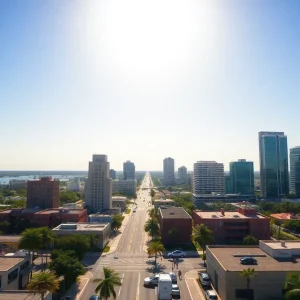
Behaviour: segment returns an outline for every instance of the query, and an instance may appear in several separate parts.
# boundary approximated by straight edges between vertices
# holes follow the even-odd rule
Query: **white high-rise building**
[[[134,163],[128,160],[127,161],[123,163],[123,176],[124,178],[122,179],[126,180],[130,179],[134,180],[135,178],[135,167]]]
[[[214,161],[199,161],[194,164],[193,183],[193,189],[194,195],[207,194],[215,193],[220,194],[224,194],[225,192],[224,167],[223,163],[218,163]]]
[[[163,181],[164,185],[173,185],[175,180],[174,169],[174,159],[169,157],[168,157],[163,160]]]
[[[112,199],[111,201],[112,193],[112,181],[109,176],[110,165],[107,159],[107,155],[100,155],[96,154],[98,155],[93,155],[93,161],[89,162],[89,166],[88,179],[86,183],[85,194],[85,199],[86,205],[94,210],[101,212],[103,210],[112,208]]]

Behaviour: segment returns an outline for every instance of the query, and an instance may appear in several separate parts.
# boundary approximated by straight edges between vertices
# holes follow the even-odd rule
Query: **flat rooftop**
[[[262,219],[266,219],[266,217],[257,213],[258,214],[252,215],[244,215],[236,211],[225,211],[223,216],[220,211],[213,211],[209,212],[205,211],[195,211],[195,213],[199,216],[204,219],[236,219],[234,220],[243,219],[258,219],[258,218]]]
[[[17,264],[24,260],[24,258],[17,257],[13,257],[9,256],[10,257],[0,257],[0,271],[6,271],[12,268],[13,267]]]
[[[160,208],[159,210],[161,214],[163,219],[191,219],[191,216],[181,207],[170,207],[166,208]]]
[[[79,232],[82,231],[82,232],[87,231],[103,231],[105,227],[109,225],[111,223],[105,222],[107,223],[71,223],[61,224],[53,229],[55,231],[73,231]]]
[[[263,241],[265,240],[261,241],[271,248],[275,250],[279,250],[296,249],[300,249],[300,240],[292,240],[284,241],[284,246],[282,245],[282,241],[275,241],[271,240]]]
[[[298,220],[299,222],[300,218],[300,214],[292,215],[294,214],[288,213],[279,213],[275,214],[270,214],[270,218],[271,217],[282,220]]]
[[[225,270],[230,271],[240,271],[250,266],[240,264],[240,258],[243,256],[250,256],[254,257],[258,261],[257,265],[251,265],[250,267],[256,269],[254,270],[264,272],[269,271],[299,271],[300,267],[300,260],[296,258],[295,262],[289,261],[280,261],[270,256],[259,248],[258,246],[251,247],[247,246],[242,247],[228,247],[208,246],[209,249],[213,255],[217,260],[222,265]]]
[[[41,211],[36,213],[37,214],[50,214],[54,213],[67,214],[79,214],[83,212],[85,210],[83,209],[74,209],[62,208],[60,209],[50,209]]]

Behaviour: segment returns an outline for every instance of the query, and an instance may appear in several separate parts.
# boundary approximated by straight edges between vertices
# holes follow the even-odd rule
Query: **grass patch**
[[[106,245],[103,251],[105,253],[109,252],[110,250],[110,246]]]
[[[299,240],[299,238],[298,238],[293,235],[283,231],[281,231],[280,234],[280,239],[291,240]],[[279,238],[278,235],[277,233],[275,236],[278,236],[274,238]]]
[[[132,209],[127,208],[125,212],[126,214],[130,214],[131,210]]]

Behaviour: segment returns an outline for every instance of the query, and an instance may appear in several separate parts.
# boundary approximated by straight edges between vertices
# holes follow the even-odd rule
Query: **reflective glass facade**
[[[294,194],[298,197],[300,197],[300,146],[293,148],[290,149],[290,192]]]
[[[230,168],[231,188],[231,192],[235,194],[252,195],[253,195],[254,189],[254,171],[253,162],[248,162],[245,160],[238,160],[240,161],[230,163]]]
[[[289,184],[288,163],[288,159],[287,138],[283,132],[260,132],[259,135],[260,159],[260,169],[261,191],[261,196],[265,198],[272,198],[277,199],[284,195],[287,195],[289,192]]]

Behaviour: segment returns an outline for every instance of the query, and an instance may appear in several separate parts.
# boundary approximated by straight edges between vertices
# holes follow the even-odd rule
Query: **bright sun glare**
[[[85,45],[88,51],[91,65],[95,67],[106,66],[116,75],[137,81],[139,78],[164,77],[189,65],[196,55],[201,58],[202,49],[209,52],[214,38],[213,33],[214,29],[213,14],[209,7],[201,1],[177,1],[168,0],[164,1],[152,0],[154,1],[132,0],[130,1],[103,1],[97,7],[93,6],[89,10],[88,22],[86,26],[86,34]]]

